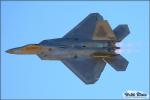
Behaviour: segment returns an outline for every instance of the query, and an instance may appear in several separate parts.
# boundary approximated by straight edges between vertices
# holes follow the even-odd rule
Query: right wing
[[[65,59],[61,61],[76,75],[85,83],[88,84],[92,84],[98,80],[106,64],[102,59],[86,58],[68,58],[70,59]]]

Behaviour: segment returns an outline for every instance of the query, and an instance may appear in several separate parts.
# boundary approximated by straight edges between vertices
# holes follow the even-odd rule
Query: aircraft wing
[[[65,59],[61,61],[76,75],[85,83],[88,84],[92,84],[98,80],[100,76],[100,75],[102,72],[106,64],[102,59],[86,58],[71,58],[73,59],[67,58],[69,59]]]
[[[62,38],[72,38],[86,40],[116,40],[115,34],[113,32],[111,28],[106,20],[103,20],[103,18],[100,14],[96,13],[92,13],[90,14],[82,21],[75,27]]]

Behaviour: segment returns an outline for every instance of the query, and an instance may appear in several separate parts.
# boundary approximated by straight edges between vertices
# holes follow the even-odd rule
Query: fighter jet
[[[118,25],[113,31],[111,28],[107,20],[103,20],[105,19],[98,13],[91,13],[82,21],[70,31],[65,35],[61,38],[44,40],[37,44],[31,44],[20,47],[7,50],[6,52],[11,54],[32,55],[37,55],[42,60],[59,60],[63,63],[81,80],[86,84],[92,84],[96,82],[99,78],[104,69],[106,63],[110,64],[116,71],[125,71],[127,67],[128,63],[128,61],[123,57],[120,54],[116,53],[116,50],[121,48],[116,46],[116,43],[121,41],[129,34],[129,30],[128,25],[124,24]]]

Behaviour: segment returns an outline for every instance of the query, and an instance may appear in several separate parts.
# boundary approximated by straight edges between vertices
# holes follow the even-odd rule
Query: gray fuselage
[[[119,47],[115,47],[115,41],[105,40],[85,40],[71,39],[60,38],[56,39],[44,40],[38,44],[46,47],[47,49],[44,50],[40,52],[39,57],[45,60],[59,60],[67,58],[71,58],[84,57],[107,57],[116,55],[115,50]]]

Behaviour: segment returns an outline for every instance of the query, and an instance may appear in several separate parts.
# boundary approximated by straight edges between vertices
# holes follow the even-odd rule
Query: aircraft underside
[[[119,54],[115,53],[116,48],[117,49],[121,49],[118,47],[116,47],[115,43],[118,42],[122,41],[130,32],[128,26],[129,25],[124,24],[118,25],[113,31],[111,28],[107,20],[104,20],[102,16],[100,14],[96,13],[91,13],[82,21],[75,27],[61,38],[57,39],[54,39],[44,40],[38,44],[31,44],[20,47],[7,50],[6,52],[12,54],[16,54],[20,55],[21,54],[25,55],[32,54],[37,55],[43,60],[59,60],[63,63],[81,80],[85,83],[88,84],[92,84],[96,82],[99,78],[105,67],[106,63],[107,63],[113,67],[116,71],[125,71],[128,65],[128,61],[123,57]]]

